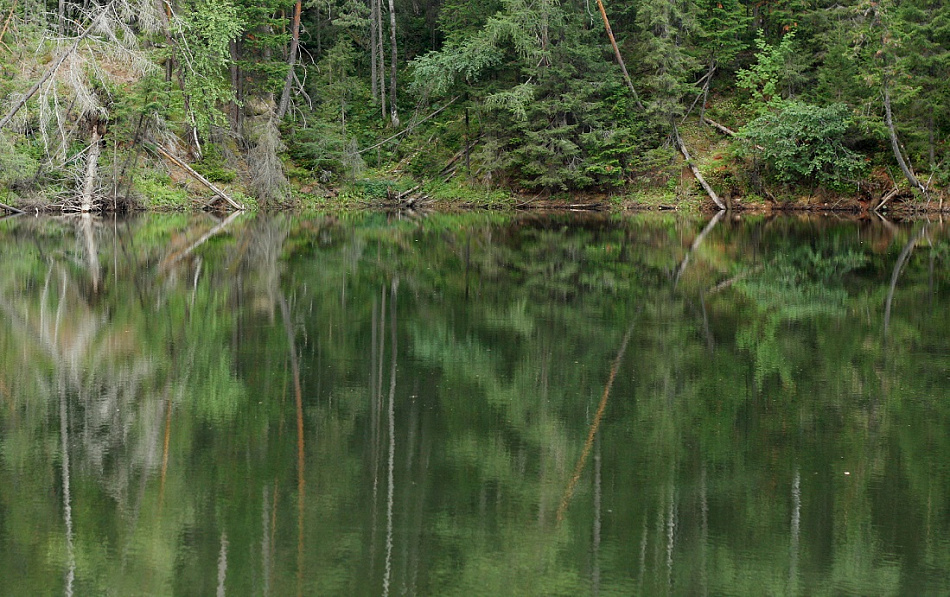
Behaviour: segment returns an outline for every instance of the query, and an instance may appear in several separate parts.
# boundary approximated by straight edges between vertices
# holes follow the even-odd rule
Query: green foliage
[[[824,108],[794,101],[784,103],[781,112],[765,114],[750,123],[740,131],[740,136],[750,144],[750,151],[758,152],[776,178],[783,182],[814,182],[834,188],[845,188],[849,183],[853,184],[867,169],[862,157],[845,146],[845,136],[852,122],[850,110],[842,104],[832,104]]]
[[[229,0],[189,0],[184,5],[181,15],[182,33],[184,39],[178,59],[183,65],[185,91],[190,98],[191,115],[198,130],[208,135],[212,126],[219,126],[225,123],[225,117],[220,108],[225,103],[234,100],[234,92],[226,77],[230,59],[229,43],[245,29],[246,25],[240,18],[237,6]]]
[[[174,185],[168,175],[154,172],[145,172],[136,177],[134,187],[141,197],[143,205],[149,208],[161,210],[185,210],[192,206],[186,189]]]
[[[38,170],[39,164],[37,160],[27,152],[22,151],[14,146],[1,131],[0,133],[0,185],[9,185],[13,183],[24,181]]]
[[[755,55],[756,62],[747,69],[740,70],[737,74],[737,86],[749,92],[758,110],[763,112],[780,106],[783,99],[791,98],[794,94],[795,85],[800,81],[801,73],[805,66],[802,56],[795,45],[795,31],[789,31],[778,45],[769,45],[761,35],[754,41],[758,50]]]
[[[228,166],[220,152],[216,147],[213,146],[202,155],[202,159],[192,164],[192,167],[200,174],[212,182],[218,182],[229,183],[234,181],[237,176],[236,172]]]

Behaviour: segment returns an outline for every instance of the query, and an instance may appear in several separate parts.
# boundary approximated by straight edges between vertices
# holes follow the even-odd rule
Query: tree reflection
[[[841,594],[942,592],[948,587],[927,570],[950,570],[945,504],[950,478],[942,462],[948,444],[945,366],[949,244],[942,225],[769,219],[693,221],[666,216],[624,219],[473,215],[391,220],[381,214],[304,217],[162,217],[105,223],[84,219],[2,221],[0,243],[18,249],[0,254],[0,483],[13,489],[0,495],[0,572],[32,593],[371,594]]]

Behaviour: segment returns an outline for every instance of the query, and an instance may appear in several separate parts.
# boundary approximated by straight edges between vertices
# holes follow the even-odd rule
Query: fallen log
[[[25,213],[25,212],[14,207],[1,203],[0,204],[0,210],[15,214],[21,214]]]
[[[726,206],[707,182],[693,162],[689,153],[675,126],[674,125],[673,133],[678,146],[685,159],[688,166],[696,179],[720,210],[726,210]]]
[[[734,137],[737,135],[737,132],[719,123],[712,120],[705,116],[701,117],[703,122],[712,126],[721,132],[729,136]],[[753,146],[760,151],[764,151],[764,148],[757,144]]]
[[[208,180],[185,163],[158,146],[152,146],[155,152],[167,159],[182,169],[237,210],[243,211],[247,208],[237,202]]]

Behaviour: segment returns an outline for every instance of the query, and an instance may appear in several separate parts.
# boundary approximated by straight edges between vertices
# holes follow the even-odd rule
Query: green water
[[[154,216],[122,221],[17,218],[0,222],[0,591],[4,595],[913,595],[950,593],[950,238],[940,223],[745,218],[708,221],[656,216],[436,215],[408,218],[365,214],[303,217]]]

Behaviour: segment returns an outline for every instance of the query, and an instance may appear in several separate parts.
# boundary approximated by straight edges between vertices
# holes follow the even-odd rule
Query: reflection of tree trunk
[[[371,326],[371,344],[369,385],[371,397],[370,420],[370,437],[372,472],[372,496],[369,550],[370,550],[369,565],[369,578],[375,578],[375,567],[377,518],[378,484],[379,439],[378,435],[379,427],[379,415],[378,410],[379,394],[376,379],[377,362],[380,357],[377,351],[377,342],[379,311],[379,305],[374,297],[372,305]]]
[[[189,255],[195,250],[209,240],[221,232],[241,214],[241,212],[232,212],[226,219],[219,223],[193,243],[189,245],[186,249],[170,255],[161,263],[160,267],[167,270]]]
[[[62,459],[62,477],[64,518],[66,533],[67,565],[65,594],[69,597],[73,596],[73,585],[75,577],[76,563],[74,548],[71,502],[69,447],[68,427],[69,423],[67,394],[64,379],[60,376],[59,380],[61,441]]]
[[[164,434],[163,451],[160,480],[158,512],[161,512],[163,504],[167,473],[171,425],[172,402],[171,401],[171,390],[166,387],[165,418],[165,425]]]
[[[924,235],[927,229],[925,225],[907,243],[900,254],[894,268],[886,300],[884,323],[884,336],[888,332],[892,306],[893,299],[898,279],[901,271],[914,248],[919,241]]]
[[[705,302],[705,294],[701,289],[700,294],[700,303],[703,320],[703,329],[707,344],[707,350],[711,353],[713,353],[715,349],[715,340],[710,327],[708,314]]]
[[[270,593],[270,586],[271,568],[270,553],[271,547],[270,543],[269,510],[269,491],[266,483],[262,490],[262,530],[261,553],[261,558],[263,582],[263,597],[269,597]]]
[[[683,274],[689,262],[691,256],[701,245],[705,238],[722,218],[724,213],[723,210],[715,214],[694,240],[689,250],[684,257],[677,271],[674,282],[674,289]]]
[[[706,467],[703,465],[700,484],[701,498],[701,566],[701,583],[703,596],[708,595],[708,581],[707,560],[708,538],[708,508]]]
[[[100,267],[91,217],[87,212],[81,215],[81,223],[86,251],[86,257],[94,293],[98,293],[101,276]]]
[[[611,368],[609,376],[597,410],[589,430],[588,436],[571,478],[560,503],[557,513],[557,519],[558,523],[562,522],[568,506],[573,495],[578,481],[584,468],[605,411],[610,392],[628,343],[633,331],[633,323],[628,328]]]
[[[298,511],[297,579],[297,594],[302,595],[304,547],[305,477],[304,425],[302,401],[302,391],[298,358],[295,345],[295,337],[290,317],[289,307],[284,296],[280,294],[278,298],[287,339],[295,394],[296,417],[297,427],[297,440]]]
[[[800,593],[797,589],[798,565],[800,538],[801,510],[801,490],[800,486],[801,480],[799,470],[796,469],[791,492],[793,509],[792,513],[790,529],[790,562],[787,594],[793,595]]]
[[[669,508],[666,526],[667,534],[667,543],[666,558],[668,594],[673,594],[673,571],[676,531],[677,531],[677,515],[675,489],[674,483],[671,480],[669,490]]]
[[[387,524],[385,569],[383,583],[383,597],[388,597],[389,593],[392,571],[393,529],[394,466],[395,448],[395,422],[394,403],[396,382],[397,345],[396,292],[398,285],[398,278],[392,282],[392,298],[390,306],[391,312],[390,316],[391,334],[391,357],[390,386],[388,408],[388,421],[389,443],[387,473],[388,477],[387,500]]]
[[[226,597],[225,585],[227,569],[227,561],[228,539],[225,531],[222,531],[220,539],[220,547],[218,563],[217,578],[218,581],[216,593],[217,597]]]
[[[594,500],[592,550],[592,555],[591,592],[596,597],[599,595],[600,582],[600,574],[599,555],[601,540],[601,509],[602,489],[601,466],[601,442],[598,436],[595,444],[594,463]]]
[[[639,557],[639,570],[638,589],[636,593],[639,595],[643,595],[646,566],[646,558],[648,538],[648,512],[644,512]]]

